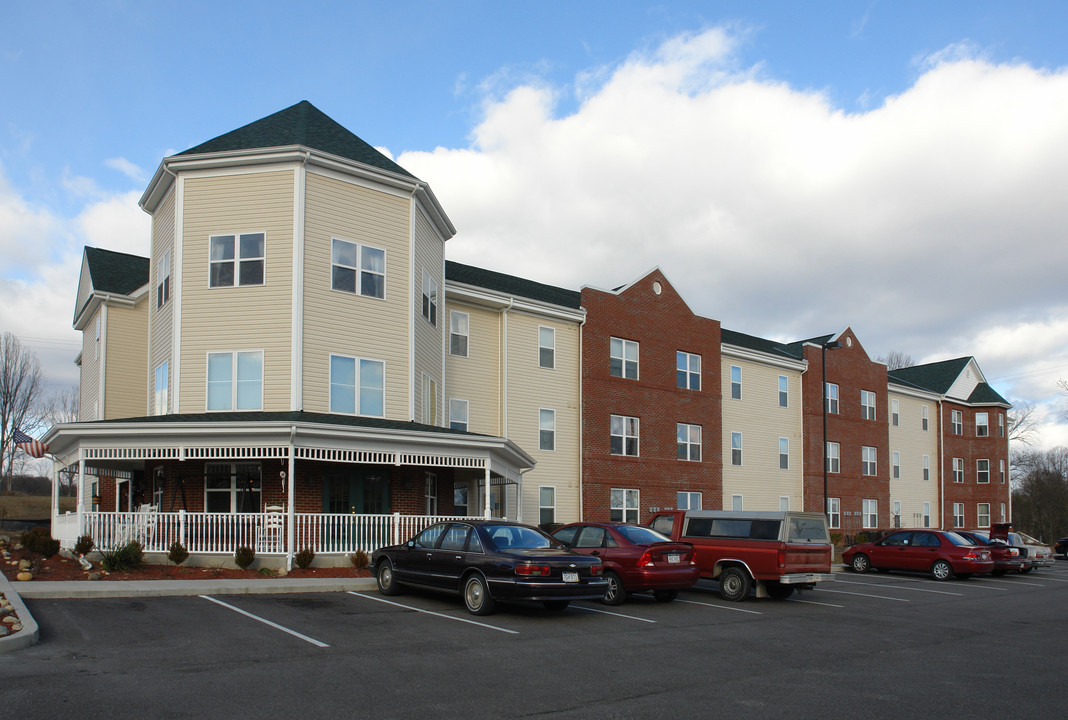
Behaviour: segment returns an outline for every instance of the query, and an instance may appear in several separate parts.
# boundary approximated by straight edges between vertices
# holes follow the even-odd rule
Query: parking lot
[[[458,598],[411,592],[390,599],[373,592],[319,594],[26,601],[41,627],[41,641],[33,648],[0,658],[4,706],[12,717],[90,717],[148,715],[155,717],[270,717],[342,711],[357,717],[649,717],[750,714],[762,717],[901,716],[1064,717],[1068,702],[1058,690],[1065,645],[1061,625],[1068,602],[1068,563],[1059,560],[1057,567],[1020,575],[938,583],[921,575],[837,573],[835,581],[784,600],[722,601],[715,582],[703,581],[667,605],[637,595],[618,608],[582,601],[557,614],[536,605],[505,605],[494,615],[478,619],[468,614]]]

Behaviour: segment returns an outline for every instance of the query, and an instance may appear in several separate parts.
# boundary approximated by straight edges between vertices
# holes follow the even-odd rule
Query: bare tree
[[[35,429],[37,423],[33,411],[39,399],[43,381],[40,363],[35,353],[25,348],[13,333],[5,332],[0,339],[0,462],[10,491],[15,458],[16,444],[11,440],[15,429],[26,431]],[[29,427],[28,422],[35,426]]]
[[[1021,467],[1027,466],[1027,471],[1020,476],[1017,489],[1013,493],[1013,523],[1015,527],[1048,542],[1056,539],[1061,531],[1068,525],[1068,448],[1058,447],[1047,451],[1029,450],[1022,454],[1027,455]]]
[[[1033,402],[1027,401],[1019,401],[1008,414],[1008,436],[1011,442],[1018,442],[1031,447],[1038,439],[1039,432],[1038,419],[1035,415],[1036,408]]]
[[[79,418],[80,395],[78,386],[72,386],[54,393],[47,403],[43,415],[49,425],[78,422]],[[79,466],[75,463],[59,470],[58,480],[60,484],[59,491],[59,496],[76,496],[76,477]]]
[[[910,355],[900,351],[894,350],[890,350],[886,356],[877,358],[877,361],[886,365],[889,371],[914,366],[915,364]]]

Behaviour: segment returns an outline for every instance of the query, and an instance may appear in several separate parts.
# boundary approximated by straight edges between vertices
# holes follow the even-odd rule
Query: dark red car
[[[629,593],[651,591],[656,600],[669,603],[678,596],[679,590],[692,586],[699,579],[699,570],[695,562],[693,545],[687,542],[676,542],[649,528],[625,523],[592,523],[584,522],[567,525],[553,532],[553,537],[575,552],[599,557],[604,565],[604,577],[609,585],[601,602],[610,605],[622,604]]]
[[[995,565],[990,574],[1000,577],[1008,572],[1021,572],[1025,566],[1025,558],[1021,556],[1020,549],[1008,544],[1004,540],[991,539],[987,536],[978,532],[959,530],[954,530],[955,533],[971,541],[975,544],[990,550]]]
[[[862,573],[872,568],[879,570],[907,570],[931,573],[938,580],[946,580],[955,576],[964,579],[976,573],[990,573],[995,567],[990,550],[973,544],[963,537],[953,532],[923,529],[896,531],[877,541],[852,546],[843,552],[843,559],[854,571]]]

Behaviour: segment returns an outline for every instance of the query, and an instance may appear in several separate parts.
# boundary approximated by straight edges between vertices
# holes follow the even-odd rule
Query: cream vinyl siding
[[[781,497],[789,497],[790,507],[797,510],[803,507],[803,458],[801,396],[801,377],[798,371],[773,365],[765,365],[751,359],[731,356],[725,351],[721,359],[722,405],[723,478],[722,508],[730,509],[732,495],[743,495],[745,510],[779,510]],[[742,396],[740,400],[730,399],[731,382],[730,369],[731,365],[740,367],[742,372]],[[742,432],[742,466],[731,465],[731,432]],[[779,438],[789,439],[789,469],[781,470],[779,463]],[[789,408],[780,407],[778,378],[782,375],[788,378]],[[699,419],[679,418],[679,422],[700,423]]]
[[[430,424],[442,425],[447,414],[442,394],[443,382],[442,374],[444,345],[444,334],[448,332],[448,318],[444,311],[444,242],[419,210],[415,214],[416,224],[414,278],[415,286],[412,293],[414,320],[414,367],[412,376],[414,395],[414,422],[424,422],[423,409],[423,375],[427,376],[436,382],[438,393],[436,418],[425,420]],[[424,269],[437,281],[437,325],[432,325],[422,314],[422,287]]]
[[[102,318],[104,305],[100,305],[97,309],[88,319],[82,332],[82,345],[79,388],[80,392],[79,401],[79,420],[85,422],[102,419],[95,415],[95,409],[100,398],[101,366],[102,356],[99,360],[96,354],[97,350],[96,331],[98,319]],[[103,329],[100,343],[104,343]],[[103,349],[101,344],[101,354]]]
[[[539,506],[539,486],[556,486],[556,522],[575,522],[581,518],[580,497],[580,326],[576,323],[511,310],[507,320],[507,425],[504,435],[534,458],[537,466],[523,476],[522,520],[537,525]],[[538,326],[554,327],[556,332],[556,367],[552,370],[539,367]],[[539,412],[542,408],[555,410],[555,451],[539,450]]]
[[[500,328],[502,315],[498,311],[450,302],[446,307],[446,313],[453,310],[469,314],[469,330],[468,357],[459,357],[446,353],[445,411],[448,412],[448,398],[469,400],[469,432],[498,436],[501,434],[500,402],[501,370],[500,358],[501,348]]]
[[[108,307],[106,332],[107,356],[105,371],[105,388],[104,419],[139,417],[144,415],[147,404],[146,385],[138,380],[147,374],[147,329],[148,305],[147,296],[132,308],[113,306]]]
[[[407,421],[409,380],[408,317],[410,290],[409,199],[354,184],[335,177],[307,172],[305,195],[303,399],[303,410],[313,412],[329,412],[329,355],[336,354],[383,361],[385,365],[385,414],[388,419]],[[386,261],[385,296],[381,299],[331,289],[332,244],[333,238],[384,250]]]
[[[205,412],[206,360],[209,352],[263,350],[263,411],[285,411],[290,410],[291,324],[292,320],[294,169],[287,169],[209,177],[184,178],[180,387],[182,412]],[[246,232],[265,232],[264,285],[209,289],[209,236],[223,234],[237,234]]]
[[[151,315],[147,378],[146,414],[152,414],[154,408],[150,404],[154,398],[155,384],[154,369],[163,362],[171,360],[173,344],[173,326],[176,303],[175,242],[175,192],[173,184],[165,200],[157,207],[152,219],[151,271],[148,304],[148,311]],[[168,249],[171,253],[171,274],[170,299],[160,308],[156,309],[156,289],[158,282],[158,261]]]
[[[889,456],[886,463],[892,463],[892,453],[900,452],[901,471],[899,480],[893,478],[892,466],[889,465],[891,514],[894,501],[901,502],[901,527],[922,527],[923,503],[930,502],[930,527],[939,527],[938,511],[939,467],[937,419],[937,398],[923,399],[895,392],[892,386],[888,390],[888,405],[895,399],[899,400],[900,416],[899,426],[889,425]],[[931,418],[928,431],[923,431],[921,425],[921,406],[927,404]],[[923,455],[928,455],[930,460],[930,481],[923,481]]]

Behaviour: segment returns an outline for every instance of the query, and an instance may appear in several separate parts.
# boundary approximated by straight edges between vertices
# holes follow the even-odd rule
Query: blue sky
[[[1068,135],[1068,5],[1060,2],[880,2],[348,2],[95,2],[4,3],[0,11],[0,330],[12,330],[40,355],[53,388],[76,382],[77,336],[69,326],[83,245],[147,254],[148,219],[135,204],[162,158],[306,99],[432,185],[459,231],[446,256],[562,286],[618,286],[659,265],[696,311],[738,331],[789,340],[854,327],[873,358],[898,349],[919,362],[974,354],[996,388],[1015,402],[1033,402],[1044,419],[1044,444],[1068,443],[1057,379],[1068,377],[1068,300],[1064,288]]]

